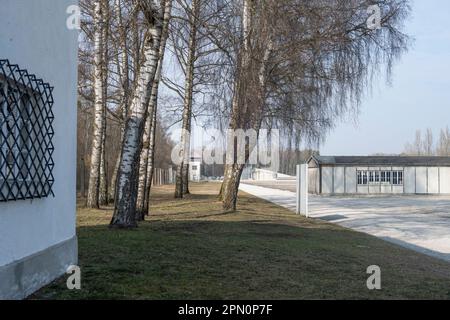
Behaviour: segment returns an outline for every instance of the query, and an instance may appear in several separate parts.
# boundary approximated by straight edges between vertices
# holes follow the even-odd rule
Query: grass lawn
[[[381,299],[450,298],[450,264],[394,245],[365,234],[358,233],[329,223],[302,218],[285,209],[246,194],[240,194],[239,211],[231,214],[224,214],[216,197],[219,187],[217,183],[192,184],[193,195],[181,201],[173,200],[173,187],[159,187],[153,189],[152,216],[135,231],[108,230],[108,224],[112,214],[111,210],[91,210],[80,208],[78,212],[78,227],[80,266],[82,271],[82,290],[70,291],[65,288],[65,277],[48,286],[31,298],[36,299]],[[367,275],[366,270],[369,265],[380,265],[382,273],[382,291],[369,291],[366,286]]]

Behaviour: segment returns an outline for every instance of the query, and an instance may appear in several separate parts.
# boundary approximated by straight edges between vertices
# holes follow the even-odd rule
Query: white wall
[[[308,170],[308,189],[309,193],[315,194],[319,194],[320,192],[319,188],[320,184],[319,178],[320,180],[319,169],[317,168],[311,168],[311,166]]]
[[[406,167],[404,171],[404,190],[406,194],[415,194],[416,192],[416,168],[414,167]]]
[[[357,191],[357,168],[355,167],[348,167],[345,169],[346,173],[346,193],[353,194],[355,194]]]
[[[200,162],[190,162],[189,165],[189,171],[190,177],[189,177],[191,181],[195,181],[197,182],[201,180],[201,167],[202,163]],[[194,167],[196,168],[194,171]]]
[[[437,167],[429,167],[428,170],[428,193],[431,194],[438,194],[439,192],[439,168]]]
[[[322,168],[322,193],[325,194],[413,194],[450,194],[450,167],[340,167],[338,166],[334,167],[326,166]],[[357,186],[357,170],[365,171],[368,170],[394,171],[404,171],[403,186],[381,185],[361,185]]]
[[[440,170],[440,192],[443,194],[450,194],[450,168],[446,167],[441,167]]]
[[[341,194],[345,193],[345,167],[335,167],[334,172],[334,180],[333,178],[334,186],[334,193],[337,194]]]
[[[426,194],[428,186],[427,185],[427,168],[425,167],[417,167],[416,170],[416,193],[419,194]]]
[[[75,233],[75,208],[76,200],[75,179],[76,157],[76,125],[77,43],[78,32],[66,28],[66,10],[69,5],[78,3],[74,0],[0,0],[1,17],[0,22],[0,58],[7,59],[54,86],[54,95],[55,103],[53,109],[55,116],[54,128],[56,133],[53,140],[55,147],[54,159],[55,165],[54,171],[55,181],[53,188],[55,196],[44,199],[0,203],[0,266],[6,265],[74,237]]]
[[[329,194],[333,193],[333,167],[322,167],[322,193],[325,194]]]

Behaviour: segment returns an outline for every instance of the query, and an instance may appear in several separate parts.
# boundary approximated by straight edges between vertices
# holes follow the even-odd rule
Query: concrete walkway
[[[416,196],[383,196],[339,197],[310,196],[310,217],[325,220],[349,228],[372,235],[397,244],[450,262],[450,197]],[[241,184],[240,190],[294,211],[296,210],[296,196],[294,192],[245,184]]]

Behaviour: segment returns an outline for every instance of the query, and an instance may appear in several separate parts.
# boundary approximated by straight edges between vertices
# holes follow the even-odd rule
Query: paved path
[[[379,237],[383,239],[426,254],[446,260],[450,262],[450,197],[418,196],[392,196],[338,197],[310,196],[310,217],[324,220]],[[241,190],[294,211],[296,210],[295,200],[296,196],[294,192],[245,184],[241,184]]]

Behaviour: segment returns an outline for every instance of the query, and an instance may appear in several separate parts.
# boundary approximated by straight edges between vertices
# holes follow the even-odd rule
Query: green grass
[[[193,195],[181,201],[174,201],[172,187],[154,188],[152,216],[135,231],[108,230],[111,210],[91,210],[80,208],[78,214],[78,228],[80,263],[82,274],[82,291],[68,291],[65,286],[65,277],[48,286],[31,298],[38,299],[392,299],[450,299],[450,264],[402,248],[367,235],[359,233],[324,222],[305,219],[277,206],[245,194],[241,194],[238,213],[224,214],[216,197],[219,185],[212,183],[192,186]],[[382,271],[382,291],[369,291],[366,286],[366,268],[371,265],[379,265]]]

